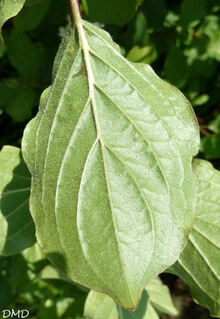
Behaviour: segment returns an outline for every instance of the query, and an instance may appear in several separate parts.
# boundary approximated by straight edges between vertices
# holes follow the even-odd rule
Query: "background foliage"
[[[90,7],[92,1],[84,0],[82,4],[82,12],[88,20],[97,22],[110,32],[115,42],[119,44],[124,55],[131,61],[150,63],[157,74],[179,88],[191,102],[199,120],[202,140],[200,158],[211,160],[216,168],[220,168],[220,25],[220,5],[219,0],[153,0],[133,1],[133,9],[122,16],[116,14],[113,21],[108,16],[110,10],[105,10],[98,15]],[[6,144],[20,146],[23,130],[26,124],[37,112],[40,94],[51,83],[51,73],[53,61],[66,25],[68,21],[68,9],[64,2],[59,0],[26,0],[25,6],[17,16],[7,22],[3,28],[4,43],[0,45],[0,124],[1,129],[0,142],[0,147]],[[60,280],[53,274],[42,275],[42,271],[48,266],[47,260],[41,256],[30,263],[30,255],[35,254],[32,247],[31,254],[21,253],[14,256],[0,258],[0,308],[13,307],[21,309],[27,307],[31,310],[32,318],[74,318],[81,318],[83,314],[83,305],[87,292],[72,286],[66,281]],[[168,283],[176,299],[178,306],[182,311],[182,318],[209,318],[207,312],[193,305],[186,288],[180,281],[163,274],[163,279]],[[101,1],[96,0],[96,5],[101,8]],[[138,9],[134,15],[134,8]]]

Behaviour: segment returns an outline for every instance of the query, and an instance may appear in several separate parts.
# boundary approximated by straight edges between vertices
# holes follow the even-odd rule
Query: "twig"
[[[204,126],[200,126],[200,132],[204,134],[205,136],[210,137],[211,135],[206,129]]]

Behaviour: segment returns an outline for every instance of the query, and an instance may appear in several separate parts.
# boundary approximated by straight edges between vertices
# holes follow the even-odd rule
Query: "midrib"
[[[89,90],[89,96],[91,101],[95,122],[97,134],[97,141],[100,141],[100,144],[102,152],[103,161],[104,169],[106,177],[106,187],[109,194],[108,177],[104,155],[104,150],[105,146],[101,134],[101,128],[99,122],[98,114],[96,105],[95,96],[95,91],[94,89],[95,85],[95,81],[92,68],[90,57],[90,50],[84,29],[83,21],[80,15],[80,12],[78,7],[77,0],[71,0],[72,6],[75,22],[76,28],[78,32],[79,40],[84,56],[87,73]],[[114,217],[111,205],[110,199],[109,198],[110,210],[112,214],[112,219],[116,242],[120,260],[122,270],[124,277],[125,282],[131,302],[135,305],[128,283],[126,273],[124,268],[121,254],[117,237]]]

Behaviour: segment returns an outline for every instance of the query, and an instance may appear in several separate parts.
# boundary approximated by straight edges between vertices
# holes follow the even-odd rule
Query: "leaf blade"
[[[141,1],[139,0],[131,0],[133,1],[123,0],[120,1],[114,0],[109,3],[107,0],[103,5],[103,2],[99,0],[94,1],[88,0],[83,0],[82,3],[87,17],[90,21],[94,22],[98,22],[108,24],[124,25],[125,24],[133,17]]]
[[[159,277],[157,277],[149,282],[146,288],[147,291],[150,299],[151,303],[155,309],[162,312],[173,316],[177,316],[178,315],[178,311],[177,310],[173,304],[170,293],[168,287],[164,284],[162,282]]]
[[[33,221],[30,214],[28,205],[30,190],[30,182],[31,182],[29,173],[21,156],[21,151],[17,147],[5,146],[0,153],[0,175],[1,179],[0,188],[0,203],[1,207],[0,212],[0,223],[2,231],[0,242],[0,253],[3,255],[11,255],[17,253],[22,250],[33,245],[35,242],[35,229]]]
[[[220,220],[219,216],[220,202],[219,194],[220,186],[220,175],[219,171],[215,170],[211,164],[204,160],[195,159],[193,164],[194,170],[199,179],[199,199],[195,224],[189,238],[189,242],[175,265],[171,267],[171,271],[180,276],[189,286],[193,296],[199,304],[209,309],[211,315],[215,317],[220,317],[220,312],[219,283],[220,279],[219,264],[220,257],[219,234]]]
[[[150,67],[130,63],[121,56],[117,46],[106,32],[82,20],[78,26],[79,42],[75,37],[75,30],[70,29],[64,41],[55,64],[53,85],[48,91],[36,119],[31,122],[26,130],[23,142],[23,152],[32,174],[32,212],[37,224],[38,237],[49,257],[74,280],[88,287],[108,293],[120,304],[128,308],[135,308],[147,281],[163,270],[177,259],[191,229],[196,197],[195,179],[191,169],[191,158],[198,151],[199,137],[197,124],[193,113],[184,97],[175,89],[159,79]],[[176,129],[177,122],[182,129],[181,134]],[[162,228],[163,223],[167,226],[166,233]],[[180,174],[173,173],[173,167]],[[169,246],[169,251],[163,248]],[[62,261],[57,257],[62,255]],[[186,212],[183,218],[182,211]]]

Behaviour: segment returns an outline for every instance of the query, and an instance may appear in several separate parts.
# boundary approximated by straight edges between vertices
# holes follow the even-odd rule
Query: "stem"
[[[87,72],[89,89],[89,97],[91,101],[93,107],[93,111],[95,119],[97,131],[97,138],[100,139],[101,135],[101,131],[96,106],[94,90],[94,82],[95,82],[93,74],[92,65],[91,66],[89,47],[86,37],[83,24],[83,21],[81,17],[80,10],[78,2],[78,0],[70,0],[71,10],[74,20],[76,28],[78,32],[79,39],[80,45],[82,49],[84,57],[85,64]]]
[[[71,4],[71,0],[68,0],[68,5],[70,17],[72,22],[74,22],[74,16]]]
[[[81,17],[80,3],[80,0],[77,0],[78,9],[80,14]]]
[[[74,21],[76,22],[77,19],[81,18],[81,14],[80,9],[79,0],[68,0],[68,2],[69,10],[72,23]],[[77,16],[79,17],[76,17]]]
[[[202,126],[200,126],[200,132],[204,134],[205,136],[209,137],[212,135]]]

